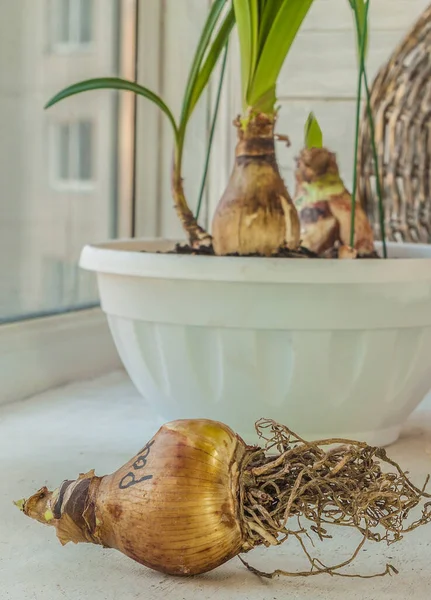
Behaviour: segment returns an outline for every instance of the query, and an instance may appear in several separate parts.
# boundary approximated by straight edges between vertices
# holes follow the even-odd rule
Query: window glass
[[[50,14],[52,45],[54,52],[59,49],[65,49],[69,48],[70,51],[78,50],[80,45],[87,45],[93,41],[93,20],[94,0],[50,0]]]
[[[0,177],[3,192],[0,197],[0,321],[4,322],[77,309],[99,303],[95,275],[79,268],[78,263],[81,250],[86,243],[106,240],[116,235],[117,194],[116,179],[118,112],[118,96],[116,92],[101,90],[72,97],[47,110],[43,106],[54,94],[67,85],[89,77],[118,76],[119,0],[0,0],[0,71],[2,75],[0,94]],[[95,20],[103,33],[92,40],[92,51],[84,56],[78,52],[65,53],[45,52],[52,39],[48,16],[52,17],[53,7],[57,7],[57,42],[88,42]]]

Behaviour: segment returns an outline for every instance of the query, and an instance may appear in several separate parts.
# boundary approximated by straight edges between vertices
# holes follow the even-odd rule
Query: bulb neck
[[[31,518],[48,525],[55,526],[58,538],[63,545],[71,541],[75,543],[85,542],[101,544],[98,533],[98,524],[96,514],[96,501],[101,478],[94,475],[94,470],[86,474],[81,474],[77,480],[65,480],[59,487],[52,491],[44,487],[27,499],[16,503],[22,512]]]
[[[245,122],[238,120],[235,123],[237,130],[237,135],[236,158],[239,163],[243,160],[258,159],[267,161],[276,164],[275,151],[274,129],[275,123],[274,118],[264,114],[260,114]]]
[[[301,152],[297,159],[296,171],[295,174],[297,183],[313,183],[326,179],[341,182],[340,176],[335,154],[331,152],[326,148],[304,148]]]

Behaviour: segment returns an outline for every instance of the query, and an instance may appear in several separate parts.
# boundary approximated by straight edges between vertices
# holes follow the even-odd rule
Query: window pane
[[[66,43],[70,41],[71,9],[71,0],[56,0],[57,4],[59,29],[59,37],[58,41],[62,43]]]
[[[70,177],[70,125],[58,125],[58,133],[55,137],[55,141],[58,142],[58,148],[56,145],[53,150],[57,154],[59,167],[59,179],[64,180],[68,180]]]
[[[92,35],[93,13],[93,0],[80,0],[80,23],[79,42],[84,44],[92,41]]]
[[[79,268],[78,261],[84,244],[115,237],[117,196],[115,160],[117,156],[116,135],[118,124],[118,97],[114,91],[100,90],[74,96],[45,111],[44,104],[63,87],[89,77],[118,76],[119,0],[98,0],[81,4],[85,14],[92,3],[93,17],[106,34],[100,37],[84,60],[80,53],[57,54],[45,51],[51,41],[52,30],[46,26],[50,18],[49,10],[60,0],[0,0],[0,178],[2,189],[0,197],[0,321],[22,319],[31,316],[64,311],[99,303],[95,275]],[[62,12],[67,15],[71,6],[79,0],[61,0]],[[88,27],[82,16],[83,31]],[[97,185],[92,185],[97,174]]]
[[[78,136],[78,165],[79,163],[78,176],[79,180],[83,181],[92,179],[92,150],[93,130],[91,121],[84,121],[79,123]]]

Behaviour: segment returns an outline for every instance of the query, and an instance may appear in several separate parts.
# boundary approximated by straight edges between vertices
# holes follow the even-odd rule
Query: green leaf
[[[247,95],[250,83],[253,76],[257,58],[258,46],[258,20],[259,12],[257,0],[233,0],[234,11],[238,34],[240,50],[243,109],[247,109]]]
[[[258,0],[249,0],[251,20],[251,39],[252,43],[251,48],[251,56],[250,73],[249,77],[251,77],[254,73],[257,61],[258,55],[259,24],[259,9]]]
[[[204,194],[208,171],[215,130],[219,108],[224,78],[226,69],[227,62],[229,39],[226,42],[224,53],[217,90],[214,112],[211,125],[204,165],[204,169],[199,193],[195,218],[198,220],[202,204]]]
[[[356,34],[358,59],[360,59],[361,47],[362,34],[365,28],[365,46],[364,55],[366,58],[368,47],[368,35],[367,31],[368,27],[364,28],[367,11],[366,6],[368,0],[347,0],[352,8]]]
[[[129,91],[144,97],[156,104],[165,114],[168,118],[173,128],[176,138],[178,134],[178,129],[172,112],[164,102],[161,97],[156,94],[149,89],[142,86],[134,82],[118,78],[96,78],[83,81],[71,85],[63,89],[49,100],[44,107],[46,109],[67,98],[80,93],[101,89],[108,89]]]
[[[250,106],[259,106],[261,110],[270,112],[274,111],[275,95],[275,86],[284,61],[308,11],[314,0],[283,0],[274,17],[271,28],[266,36],[262,41],[263,45],[254,76],[248,91],[247,101]],[[271,10],[275,10],[277,3],[273,3]],[[264,105],[262,105],[262,98],[266,98]]]
[[[183,144],[186,125],[191,115],[192,98],[196,103],[198,99],[194,93],[201,68],[205,55],[214,32],[218,21],[226,3],[226,0],[215,0],[210,10],[209,14],[202,30],[201,35],[195,53],[190,70],[184,94],[180,120],[179,132],[181,142]],[[221,44],[220,53],[223,46]]]
[[[306,122],[304,131],[305,145],[308,148],[321,148],[323,145],[323,136],[322,131],[316,118],[313,112],[311,112],[308,117]]]
[[[258,0],[258,8],[259,18],[259,22],[261,22],[263,15],[265,9],[267,5],[267,0]]]
[[[259,28],[259,57],[266,40],[274,20],[278,12],[284,1],[285,0],[270,0],[263,3],[263,9],[261,13]]]
[[[356,96],[356,114],[355,137],[352,189],[351,210],[350,246],[354,247],[355,227],[356,203],[357,171],[357,160],[359,148],[359,135],[361,108],[362,86],[365,70],[365,47],[367,36],[369,2],[365,3],[364,24],[364,30],[359,36],[361,42],[360,49],[359,59],[358,80]],[[359,28],[359,20],[358,13],[355,5],[354,9],[358,30]]]
[[[211,75],[223,50],[226,45],[232,30],[235,24],[235,19],[233,9],[230,8],[216,36],[209,49],[202,67],[196,80],[190,103],[189,113],[191,114],[208,82]]]

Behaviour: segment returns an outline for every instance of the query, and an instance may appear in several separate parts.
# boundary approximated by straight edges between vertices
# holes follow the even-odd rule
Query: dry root
[[[265,577],[273,577],[277,575],[307,576],[325,573],[347,577],[368,577],[339,571],[352,563],[367,540],[390,544],[400,541],[404,534],[431,521],[431,502],[426,502],[419,517],[406,525],[405,521],[424,498],[431,498],[425,490],[429,477],[422,489],[417,488],[407,477],[398,464],[388,458],[384,449],[345,439],[330,439],[308,443],[286,427],[271,420],[260,420],[256,425],[257,433],[265,442],[264,447],[251,452],[244,467],[241,494],[242,515],[247,528],[251,543],[255,546],[263,543],[268,546],[282,543],[290,536],[298,541],[310,564],[310,571],[293,573],[280,570],[269,573],[263,573],[242,560],[251,571]],[[351,557],[337,565],[329,566],[311,555],[308,546],[314,536],[321,540],[331,537],[327,528],[334,525],[354,528],[361,534],[361,540]],[[396,573],[396,568],[388,564],[385,570],[370,577]],[[394,471],[386,473],[382,471],[382,464],[390,465]],[[291,528],[292,520],[296,526]]]

